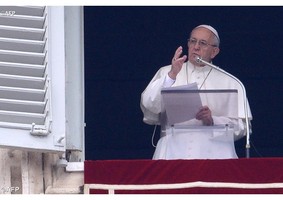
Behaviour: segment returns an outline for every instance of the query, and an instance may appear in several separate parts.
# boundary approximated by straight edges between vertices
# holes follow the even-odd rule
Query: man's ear
[[[211,58],[212,59],[217,55],[218,55],[220,51],[219,47],[214,47],[212,51]]]

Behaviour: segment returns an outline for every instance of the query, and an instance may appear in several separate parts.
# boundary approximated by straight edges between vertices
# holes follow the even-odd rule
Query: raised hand
[[[180,48],[179,46],[175,52],[174,56],[172,60],[171,67],[171,69],[168,74],[170,78],[171,78],[175,80],[178,73],[179,73],[181,69],[183,64],[187,58],[186,54],[185,56],[184,54],[181,58],[181,56],[183,52],[183,49],[181,45]]]

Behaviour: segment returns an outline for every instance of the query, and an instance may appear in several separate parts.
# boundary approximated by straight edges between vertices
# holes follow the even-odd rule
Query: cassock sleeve
[[[160,125],[161,102],[161,90],[163,86],[166,76],[170,70],[170,66],[167,66],[160,68],[155,75],[141,95],[141,99],[140,106],[142,111],[144,115],[143,120],[146,123],[152,125],[156,125],[154,124]]]

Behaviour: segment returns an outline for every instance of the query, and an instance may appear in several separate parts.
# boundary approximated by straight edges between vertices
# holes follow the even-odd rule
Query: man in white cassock
[[[172,59],[171,65],[160,68],[141,95],[141,108],[144,115],[143,121],[148,124],[153,125],[161,125],[161,134],[152,159],[225,159],[238,158],[234,146],[234,142],[246,135],[245,110],[243,94],[243,90],[239,83],[229,76],[202,63],[197,62],[197,57],[201,58],[205,61],[211,63],[213,59],[219,52],[220,39],[217,31],[212,27],[208,25],[199,25],[193,29],[188,40],[188,55],[182,55],[183,51],[182,46],[178,47]],[[237,90],[237,105],[235,105],[237,116],[229,116],[225,114],[227,109],[233,109],[228,97],[220,103],[220,101],[208,96],[204,101],[194,119],[172,125],[167,124],[162,120],[163,106],[161,92],[163,88],[173,87],[191,84],[196,83],[199,90]],[[249,105],[247,102],[249,124],[252,117]],[[229,131],[223,131],[221,128],[222,125],[229,127]]]

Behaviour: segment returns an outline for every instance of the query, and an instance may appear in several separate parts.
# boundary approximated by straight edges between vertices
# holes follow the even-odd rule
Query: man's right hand
[[[188,56],[184,55],[181,58],[180,56],[182,55],[183,51],[183,49],[181,45],[180,48],[179,46],[175,52],[174,57],[173,57],[171,65],[171,69],[168,74],[170,78],[175,80],[177,75],[180,71],[184,62],[186,61],[187,57]]]

